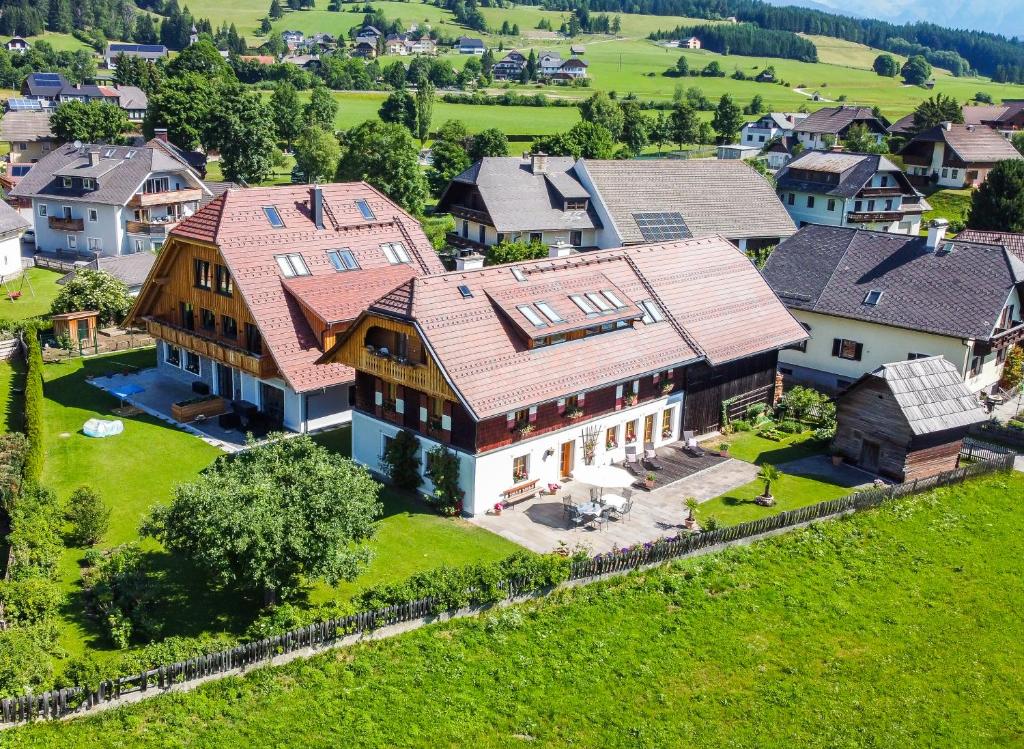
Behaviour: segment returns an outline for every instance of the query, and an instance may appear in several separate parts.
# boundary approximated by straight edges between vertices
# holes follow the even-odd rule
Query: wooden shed
[[[96,339],[99,311],[78,311],[53,315],[51,319],[53,324],[54,336],[59,340],[62,335],[67,335],[76,346],[79,342],[92,344]]]
[[[837,398],[837,433],[832,448],[849,463],[898,481],[907,481],[933,475],[956,467],[963,438],[972,424],[988,419],[976,395],[967,388],[957,368],[940,356],[886,364],[860,378]]]

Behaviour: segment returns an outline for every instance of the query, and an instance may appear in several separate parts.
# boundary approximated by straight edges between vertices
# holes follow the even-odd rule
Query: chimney
[[[469,253],[471,254],[461,255],[456,258],[456,270],[461,271],[478,269],[483,267],[485,257],[478,253]]]
[[[310,202],[311,214],[315,225],[318,230],[324,230],[323,209],[323,195],[321,187],[315,183],[310,189]]]
[[[950,121],[941,121],[940,125],[944,131],[950,131],[952,127],[952,122]]]
[[[533,174],[538,175],[545,174],[547,165],[547,155],[543,153],[533,153],[531,156],[531,170]]]
[[[937,218],[930,221],[927,235],[926,246],[929,251],[935,251],[939,245],[943,242],[948,225],[948,220],[941,218]]]
[[[549,246],[549,258],[554,259],[567,257],[572,254],[572,246],[561,240],[556,243]]]
[[[100,159],[100,151],[96,149],[91,149],[88,153],[89,166],[95,166],[99,163]]]
[[[164,142],[168,142],[168,132],[167,128],[154,128],[154,138],[160,141]]]

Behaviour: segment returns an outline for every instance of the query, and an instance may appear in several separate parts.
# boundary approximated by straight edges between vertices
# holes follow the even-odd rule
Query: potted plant
[[[771,487],[772,483],[778,481],[781,477],[781,473],[777,467],[769,463],[764,463],[757,477],[765,482],[763,494],[755,498],[755,503],[762,506],[772,506],[776,503],[771,491]]]
[[[606,441],[606,448],[607,450],[611,450],[617,447],[617,444],[615,440],[610,439]]]
[[[574,420],[583,417],[583,410],[577,407],[569,410],[565,412],[565,417],[570,420]]]
[[[688,511],[688,515],[684,520],[684,527],[691,530],[695,528],[697,523],[694,513],[698,506],[696,498],[691,496],[686,498],[684,502],[684,505]]]
[[[504,508],[504,504],[500,501],[494,504],[493,510],[495,515],[501,515]]]
[[[526,480],[527,476],[526,472],[522,470],[517,470],[513,472],[513,480],[516,484]]]
[[[655,479],[655,474],[652,472],[648,472],[645,477],[645,486],[647,489],[651,489],[654,487]]]
[[[663,395],[668,395],[673,391],[674,385],[672,381],[664,381],[661,386],[661,391]]]
[[[630,392],[625,395],[624,401],[627,406],[632,406],[636,404],[638,397],[635,392]]]
[[[535,427],[532,423],[527,422],[527,423],[517,426],[517,432],[520,437],[525,437],[532,433]]]
[[[729,449],[730,447],[728,442],[721,442],[718,446],[718,451],[720,456],[724,458],[729,457]]]

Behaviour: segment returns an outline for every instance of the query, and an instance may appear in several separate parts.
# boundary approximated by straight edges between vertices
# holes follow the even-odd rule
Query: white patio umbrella
[[[625,488],[632,486],[636,479],[625,470],[609,465],[583,465],[574,469],[572,473],[574,479],[579,482],[604,489]]]

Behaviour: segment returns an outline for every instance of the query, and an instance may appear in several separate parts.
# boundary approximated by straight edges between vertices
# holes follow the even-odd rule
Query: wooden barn
[[[987,419],[976,395],[967,388],[955,366],[939,355],[883,365],[860,378],[842,393],[837,400],[837,431],[833,447],[848,462],[869,471],[899,481],[908,481],[936,474],[956,467],[963,438],[971,425]]]

